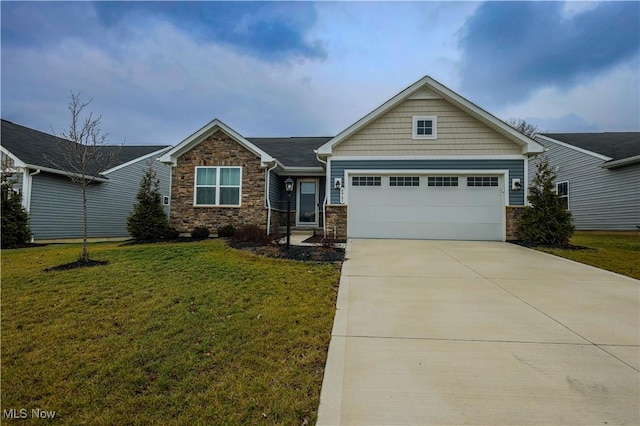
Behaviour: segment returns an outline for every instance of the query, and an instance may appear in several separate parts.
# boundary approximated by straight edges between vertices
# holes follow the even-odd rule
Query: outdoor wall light
[[[518,178],[514,178],[516,179],[512,179],[512,190],[519,191],[522,189],[522,185],[520,179]]]
[[[287,251],[290,247],[290,224],[291,202],[291,194],[294,188],[294,180],[289,177],[285,181],[285,189],[287,193],[287,225],[286,234],[287,232],[286,241],[286,245]]]

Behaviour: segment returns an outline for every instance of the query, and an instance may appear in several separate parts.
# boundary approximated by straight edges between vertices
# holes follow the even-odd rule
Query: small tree
[[[539,131],[538,127],[530,123],[523,119],[513,118],[509,118],[506,122],[509,126],[517,130],[527,136],[532,138]]]
[[[152,163],[150,161],[149,165],[142,178],[139,190],[136,197],[138,201],[134,206],[127,220],[127,228],[130,235],[136,240],[152,240],[161,238],[165,235],[169,227],[168,220],[162,205],[158,179]]]
[[[29,215],[23,207],[21,200],[22,198],[20,193],[13,190],[13,182],[6,173],[2,173],[1,182],[1,244],[2,248],[13,248],[29,242],[32,235],[29,223]]]
[[[528,202],[532,205],[525,208],[521,220],[518,231],[521,239],[527,243],[536,245],[567,246],[575,229],[571,212],[566,209],[555,189],[555,183],[556,175],[550,166],[547,158],[543,157],[537,167],[537,172],[529,188]]]
[[[48,159],[52,164],[65,171],[69,179],[80,188],[82,196],[83,222],[83,246],[80,261],[85,262],[89,261],[87,242],[88,232],[88,219],[87,194],[89,186],[94,183],[100,172],[109,168],[114,164],[119,150],[117,146],[106,146],[108,134],[102,132],[100,127],[101,121],[101,115],[94,119],[93,112],[83,116],[84,109],[90,104],[92,99],[85,103],[81,102],[80,96],[71,92],[68,104],[68,108],[71,114],[71,123],[68,129],[61,132],[58,147],[61,156],[60,160]]]

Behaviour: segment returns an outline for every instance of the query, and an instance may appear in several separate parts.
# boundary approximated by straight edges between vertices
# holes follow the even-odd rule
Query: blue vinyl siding
[[[569,208],[572,213],[577,230],[637,230],[636,226],[640,225],[640,164],[633,165],[616,169],[604,169],[600,167],[604,161],[591,155],[557,144],[542,140],[537,141],[549,149],[545,154],[549,159],[550,164],[557,169],[557,182],[569,181]],[[529,183],[536,174],[536,166],[541,157],[530,161],[529,172]]]
[[[32,177],[31,204],[30,214],[32,231],[36,240],[50,239],[83,238],[83,221],[81,188],[73,183],[65,176],[42,172]],[[127,237],[127,217],[133,208],[142,177],[148,166],[148,160],[142,160],[108,174],[109,182],[89,185],[87,193],[88,207],[88,238],[113,237]],[[169,182],[170,167],[154,161],[154,169],[160,181],[160,195],[170,195]],[[169,206],[165,206],[165,210],[168,214]]]
[[[286,211],[287,207],[287,195],[284,183],[288,176],[288,175],[280,176],[271,171],[270,182],[270,188],[269,195],[270,193],[271,208]],[[319,203],[322,205],[326,191],[325,186],[325,178],[320,176],[313,176],[309,177],[303,176],[291,176],[295,183],[294,190],[291,195],[291,209],[296,210],[296,204],[298,185],[298,179],[318,179],[319,183]]]
[[[345,170],[420,170],[430,170],[509,170],[509,179],[518,178],[524,183],[524,159],[504,160],[493,159],[482,160],[477,160],[344,160],[346,161],[334,160],[331,161],[331,182],[336,178],[341,178],[346,186],[345,175]],[[509,205],[524,205],[524,190],[518,191],[509,190]],[[332,187],[330,204],[339,204],[339,191]],[[505,187],[510,188],[510,183],[505,181]]]

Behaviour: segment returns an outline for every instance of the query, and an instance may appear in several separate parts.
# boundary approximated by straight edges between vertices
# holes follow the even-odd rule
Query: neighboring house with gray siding
[[[438,82],[427,76],[413,84],[334,137],[314,138],[258,138],[244,137],[221,121],[215,119],[182,141],[159,159],[172,167],[171,225],[185,234],[202,225],[214,232],[225,225],[257,225],[271,232],[286,223],[287,194],[284,182],[290,177],[296,182],[291,197],[292,223],[299,228],[312,229],[327,236],[370,238],[386,238],[492,240],[516,239],[516,224],[526,199],[529,157],[543,152],[542,146]]]
[[[606,132],[604,133],[544,133],[535,136],[536,141],[545,147],[544,155],[557,174],[556,188],[572,213],[577,230],[586,230],[637,231],[640,224],[640,132]],[[531,162],[529,173],[530,181],[535,174],[540,157]]]
[[[2,119],[1,144],[3,164],[9,167],[16,181],[16,187],[21,192],[23,205],[30,215],[30,222],[35,241],[58,239],[74,239],[83,237],[83,218],[81,189],[69,179],[70,170],[65,169],[62,153],[66,144],[74,143]],[[109,169],[103,170],[91,165],[89,172],[96,179],[87,187],[88,215],[88,238],[127,237],[127,217],[133,208],[144,172],[151,164],[160,182],[160,191],[166,202],[165,209],[169,214],[170,169],[156,160],[171,146],[104,146],[98,149],[114,150],[114,159]]]

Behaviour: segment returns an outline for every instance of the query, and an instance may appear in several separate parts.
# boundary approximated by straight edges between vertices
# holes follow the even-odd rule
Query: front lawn
[[[107,265],[57,272],[43,272],[44,269],[76,260],[80,252],[80,245],[50,245],[2,252],[2,369],[1,382],[3,414],[12,409],[27,409],[29,418],[33,409],[53,411],[62,424],[195,424],[228,425],[253,424],[314,424],[335,308],[336,292],[340,273],[338,265],[263,258],[227,247],[221,240],[192,243],[172,243],[124,246],[112,243],[90,245],[90,257],[111,262]]]
[[[636,234],[625,234],[621,235],[615,234],[576,232],[569,243],[575,246],[581,246],[590,248],[590,250],[584,250],[540,248],[540,250],[559,256],[604,269],[634,278],[640,279],[640,235]]]

